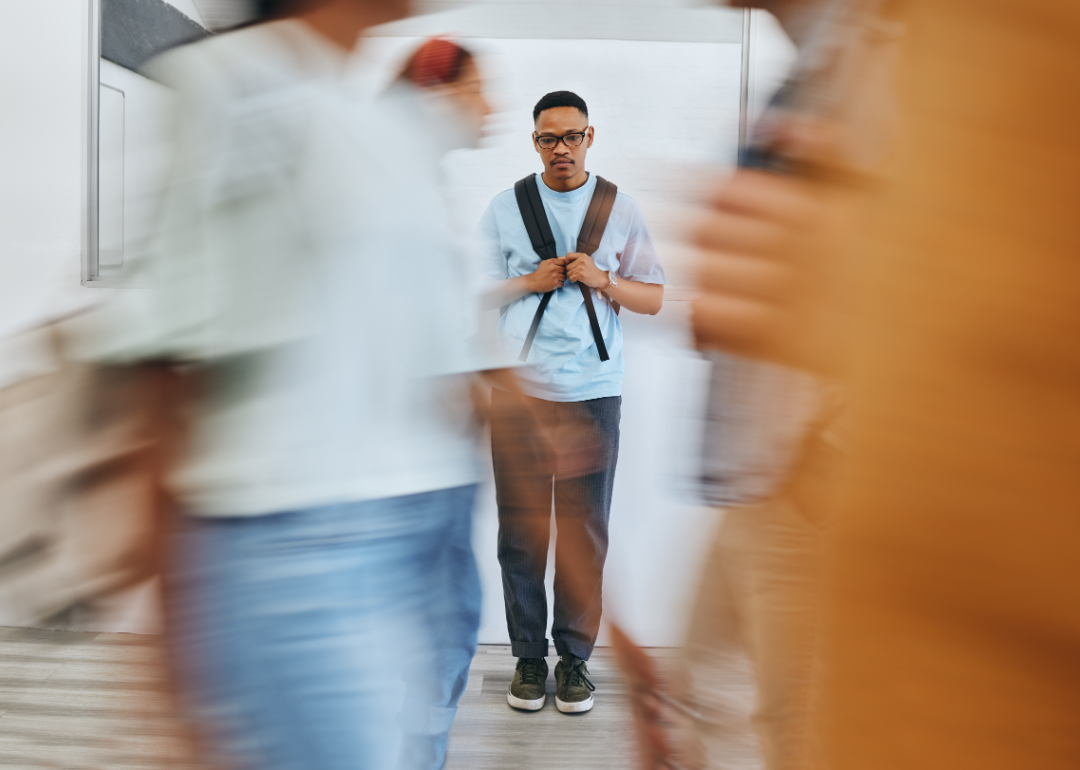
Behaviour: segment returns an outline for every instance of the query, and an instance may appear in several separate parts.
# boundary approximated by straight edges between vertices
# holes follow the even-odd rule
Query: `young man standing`
[[[533,144],[544,170],[495,197],[482,219],[479,232],[486,270],[495,284],[492,304],[503,306],[499,338],[526,363],[519,375],[536,421],[522,421],[511,396],[495,388],[492,395],[492,447],[499,512],[498,556],[501,564],[507,622],[517,667],[507,698],[512,707],[537,711],[545,704],[548,648],[545,579],[553,493],[557,530],[552,636],[560,661],[556,667],[557,706],[561,712],[588,712],[594,702],[586,665],[594,646],[600,622],[602,574],[608,543],[608,523],[618,448],[623,370],[622,333],[615,303],[635,313],[657,314],[662,306],[664,274],[637,203],[585,169],[586,154],[595,139],[584,100],[572,92],[560,91],[547,94],[534,107]],[[596,213],[605,196],[609,198],[606,225]],[[543,436],[556,436],[560,451],[553,454]],[[548,250],[541,259],[539,243],[547,236]]]

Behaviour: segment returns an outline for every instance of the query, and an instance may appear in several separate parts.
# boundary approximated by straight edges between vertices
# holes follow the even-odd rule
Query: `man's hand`
[[[525,277],[529,291],[537,293],[545,293],[563,286],[567,276],[566,264],[568,259],[564,258],[548,259],[542,260],[536,271]]]
[[[608,289],[610,282],[607,272],[599,269],[588,255],[576,252],[567,254],[565,258],[567,262],[567,277],[570,282],[583,283],[588,287],[602,291]]]

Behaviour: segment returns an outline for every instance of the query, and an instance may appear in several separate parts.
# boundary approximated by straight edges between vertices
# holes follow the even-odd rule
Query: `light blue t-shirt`
[[[529,395],[549,401],[573,402],[620,395],[624,368],[621,322],[604,295],[593,290],[594,306],[610,358],[602,363],[595,345],[581,291],[576,283],[568,283],[556,290],[542,318],[527,361],[518,374]],[[600,245],[592,257],[600,270],[613,270],[623,279],[654,284],[665,284],[665,276],[640,209],[633,199],[619,191]],[[535,272],[541,260],[533,249],[517,204],[513,188],[495,196],[479,224],[478,235],[485,273],[491,281],[502,281]],[[556,243],[558,256],[577,251],[577,239],[596,185],[596,177],[592,174],[584,186],[566,193],[552,191],[538,175],[537,184]],[[515,357],[519,354],[543,294],[531,293],[510,304],[499,320],[499,339]]]

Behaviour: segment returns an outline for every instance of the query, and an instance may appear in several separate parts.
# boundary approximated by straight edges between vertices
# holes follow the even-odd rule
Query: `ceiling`
[[[379,28],[375,34],[397,36],[420,36],[449,33],[462,37],[552,39],[612,39],[739,43],[742,36],[742,15],[740,11],[718,7],[717,1],[699,0],[414,0],[418,16]],[[221,30],[247,20],[251,13],[252,0],[192,0],[209,30]]]
[[[447,33],[459,37],[507,39],[600,39],[716,43],[741,43],[743,35],[743,11],[685,0],[489,0],[477,2],[461,2],[457,0],[418,0],[416,8],[424,14],[377,28],[373,34],[395,36],[424,36]]]

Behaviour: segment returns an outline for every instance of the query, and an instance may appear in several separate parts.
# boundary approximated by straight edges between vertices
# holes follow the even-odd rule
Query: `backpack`
[[[541,260],[556,258],[557,254],[555,240],[540,196],[535,173],[515,183],[514,189],[519,209],[533,248]],[[617,195],[617,186],[597,175],[597,183],[577,240],[577,250],[590,256],[598,249]],[[590,288],[579,282],[578,286],[581,291],[593,336],[601,361],[608,361],[609,357],[597,318]],[[519,358],[522,362],[526,360],[541,320],[553,294],[553,290],[544,294],[534,316]]]

